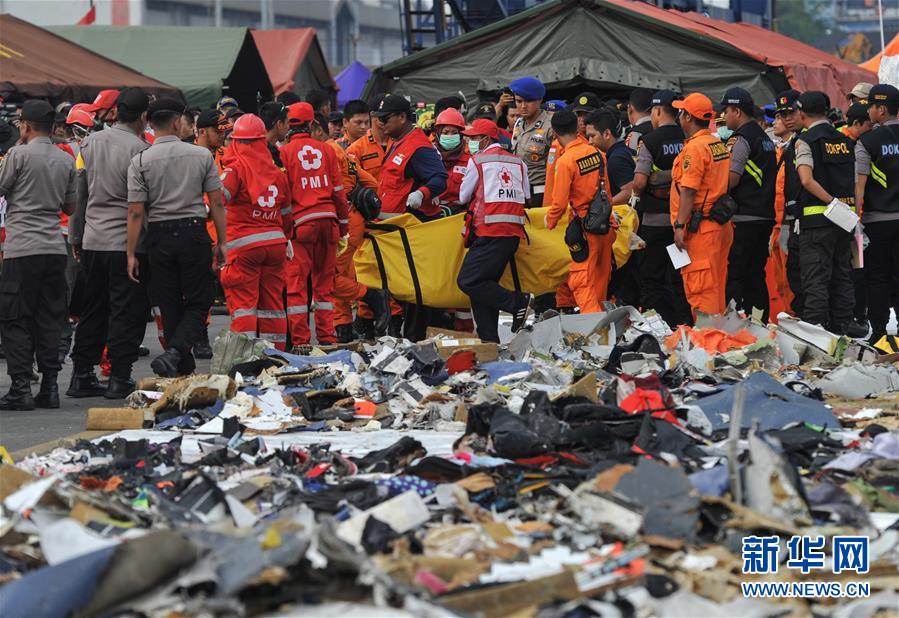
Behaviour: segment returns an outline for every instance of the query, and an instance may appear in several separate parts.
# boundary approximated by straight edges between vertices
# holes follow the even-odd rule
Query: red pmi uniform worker
[[[267,147],[265,125],[257,115],[245,114],[235,121],[231,144],[225,149],[222,159],[225,168],[222,175],[224,197],[227,205],[227,237],[228,261],[220,276],[231,318],[231,330],[270,341],[280,350],[284,350],[286,343],[286,319],[282,294],[285,286],[286,236],[292,234],[291,203],[287,178],[273,162]]]
[[[333,312],[336,260],[339,240],[348,234],[348,207],[337,158],[331,147],[311,137],[311,126],[314,121],[314,111],[309,103],[296,103],[288,107],[288,120],[291,127],[289,142],[282,148],[281,157],[288,177],[293,208],[294,235],[293,246],[294,257],[288,268],[288,280],[287,317],[293,345],[309,344],[311,337],[308,319],[309,296],[307,280],[311,274],[316,336],[319,343],[326,344],[335,343]]]
[[[708,125],[715,113],[710,99],[701,93],[691,93],[683,101],[673,101],[672,106],[680,110],[679,123],[686,137],[684,148],[674,161],[672,172],[673,189],[669,200],[675,245],[689,254],[692,263],[680,268],[686,296],[695,316],[697,311],[712,314],[722,314],[726,305],[725,292],[726,288],[728,257],[733,238],[732,225],[728,222],[723,225],[709,218],[709,213],[715,202],[728,190],[729,155],[726,145],[709,131]],[[687,230],[694,212],[702,218],[696,231]]]

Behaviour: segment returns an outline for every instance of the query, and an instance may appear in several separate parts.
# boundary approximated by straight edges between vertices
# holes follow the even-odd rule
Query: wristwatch
[[[686,226],[686,224],[678,222],[675,222],[673,226],[674,229],[684,229]]]

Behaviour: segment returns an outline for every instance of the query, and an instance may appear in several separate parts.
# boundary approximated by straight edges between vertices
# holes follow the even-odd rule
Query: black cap
[[[149,97],[142,89],[133,87],[122,89],[116,101],[116,106],[124,108],[130,112],[142,113],[148,109],[149,105]]]
[[[591,92],[583,92],[575,97],[572,101],[568,109],[576,113],[579,112],[591,112],[601,107],[602,105],[598,96]]]
[[[162,97],[151,102],[148,107],[148,117],[152,119],[154,115],[160,112],[174,112],[180,114],[184,113],[185,106],[176,99]]]
[[[822,115],[826,114],[829,108],[829,102],[828,98],[823,92],[817,91],[808,91],[801,94],[798,98],[796,103],[796,107],[805,113],[815,115]]]
[[[33,99],[25,101],[22,107],[20,117],[22,121],[41,122],[54,122],[56,114],[55,110],[47,101]]]
[[[411,105],[405,97],[393,94],[388,94],[382,99],[377,107],[372,111],[372,115],[379,117],[384,117],[393,114],[404,113],[411,114]]]
[[[846,114],[846,119],[850,122],[854,120],[869,120],[868,109],[868,105],[865,103],[857,102],[850,105],[850,106]]]
[[[679,100],[681,97],[676,93],[674,91],[665,89],[666,90],[659,90],[652,95],[651,104],[653,106],[661,105],[670,107],[675,100]]]
[[[328,118],[328,123],[342,123],[343,119],[343,114],[340,112],[331,112]]]
[[[490,103],[484,103],[477,106],[474,113],[473,119],[479,119],[483,118],[492,120],[496,121],[496,111],[494,105]]]
[[[791,112],[797,110],[797,102],[800,96],[800,91],[793,89],[789,89],[778,94],[775,103],[775,112]]]
[[[744,89],[739,87],[734,87],[727,90],[722,98],[721,105],[725,107],[728,106],[734,106],[742,108],[750,107],[754,107],[754,102],[750,93]]]
[[[214,109],[205,109],[207,110],[202,110],[197,118],[196,125],[197,129],[224,126],[226,123],[224,115],[221,111]]]
[[[899,89],[889,84],[877,84],[872,87],[869,93],[868,100],[868,105],[899,105]]]

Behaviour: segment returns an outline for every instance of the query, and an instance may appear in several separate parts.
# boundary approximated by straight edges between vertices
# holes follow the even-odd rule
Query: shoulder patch
[[[687,154],[683,156],[682,167],[683,171],[687,171],[690,167],[692,163],[691,159],[691,155]]]
[[[588,173],[599,170],[602,166],[600,155],[596,153],[576,160],[579,172],[582,176]]]
[[[719,141],[708,144],[711,151],[714,162],[718,162],[729,158],[729,153],[727,145]]]

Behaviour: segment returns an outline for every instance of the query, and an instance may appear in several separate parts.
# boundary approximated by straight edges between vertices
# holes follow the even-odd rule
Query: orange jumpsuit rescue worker
[[[710,99],[701,93],[691,93],[683,101],[673,101],[672,106],[680,110],[679,123],[686,137],[684,147],[675,160],[672,169],[672,187],[670,208],[676,246],[689,254],[691,263],[681,268],[686,297],[695,315],[699,311],[710,314],[722,314],[726,308],[725,294],[727,275],[727,260],[733,237],[731,223],[718,223],[710,214],[717,200],[726,193],[728,188],[729,156],[726,145],[709,131],[709,122],[715,115]]]
[[[345,249],[348,230],[348,207],[337,158],[332,148],[310,136],[314,119],[314,111],[309,103],[296,103],[289,106],[288,115],[291,131],[288,143],[281,149],[281,157],[287,173],[293,206],[294,238],[292,245],[294,256],[288,270],[288,297],[287,316],[293,345],[304,345],[310,343],[311,335],[308,318],[310,300],[314,301],[314,314],[317,342],[330,345],[336,341],[333,317],[334,287],[338,247],[341,243]],[[309,296],[307,279],[312,278],[312,299]]]
[[[552,129],[564,150],[556,162],[553,194],[549,197],[551,204],[545,220],[546,229],[554,229],[570,204],[573,214],[566,233],[566,242],[573,254],[568,283],[582,313],[600,312],[607,295],[612,263],[612,246],[615,236],[606,220],[604,233],[597,228],[592,232],[585,228],[584,221],[595,198],[604,199],[606,218],[611,217],[611,209],[606,192],[607,182],[605,156],[577,132],[577,118],[574,112],[563,110],[553,115]],[[585,119],[587,131],[596,131],[592,114]]]
[[[326,143],[332,148],[337,159],[345,192],[349,199],[354,199],[360,208],[365,209],[366,217],[361,214],[358,208],[350,201],[348,215],[348,233],[345,250],[337,254],[336,264],[334,316],[335,331],[338,343],[347,343],[354,340],[352,308],[351,303],[358,300],[365,302],[372,311],[375,317],[373,322],[374,332],[380,335],[385,334],[390,318],[389,296],[384,290],[370,289],[356,280],[354,265],[354,255],[363,242],[366,218],[370,219],[376,216],[380,207],[377,193],[378,183],[369,173],[359,169],[337,140],[327,139]]]
[[[231,330],[267,340],[281,350],[286,348],[286,319],[282,295],[285,284],[286,234],[292,234],[291,203],[287,178],[273,162],[266,144],[265,122],[253,114],[245,114],[235,121],[231,144],[224,151],[222,160],[225,168],[222,174],[224,200],[227,207],[227,237],[228,261],[220,276],[231,318]]]
[[[478,335],[482,341],[499,342],[498,327],[499,311],[505,311],[513,315],[512,331],[516,332],[526,323],[531,295],[503,288],[498,282],[517,250],[520,240],[525,237],[524,228],[525,219],[524,204],[530,190],[526,165],[517,157],[510,154],[497,143],[499,132],[495,122],[485,119],[478,119],[473,122],[471,129],[464,131],[472,155],[460,188],[460,202],[469,204],[465,230],[465,243],[469,249],[463,261],[457,279],[458,287],[469,296]]]

